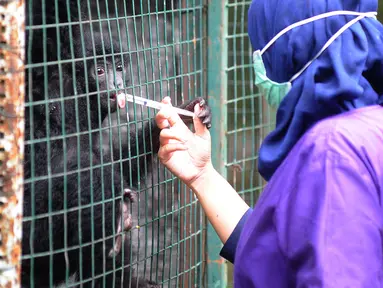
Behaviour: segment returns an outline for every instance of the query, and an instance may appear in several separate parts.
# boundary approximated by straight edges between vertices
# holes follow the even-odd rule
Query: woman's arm
[[[178,114],[171,109],[170,98],[167,97],[162,101],[170,106],[159,111],[156,117],[156,121],[159,128],[162,129],[160,136],[160,148],[158,155],[162,163],[175,175],[179,178],[194,191],[200,202],[207,216],[223,243],[225,243],[242,217],[249,208],[249,207],[231,186],[213,167],[211,161],[211,146],[210,133],[203,123],[201,123],[198,117],[194,117],[194,123],[195,133],[191,132],[178,115]],[[197,104],[195,108],[196,116],[203,112]]]
[[[248,211],[249,207],[227,181],[212,167],[209,169],[190,185],[190,187],[194,192],[197,197],[209,220],[223,243],[225,243],[244,214]]]

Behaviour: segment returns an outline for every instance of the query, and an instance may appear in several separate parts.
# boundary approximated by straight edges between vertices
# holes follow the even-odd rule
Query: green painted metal
[[[73,74],[73,95],[66,95],[60,84],[60,96],[57,100],[60,104],[62,116],[67,99],[85,98],[89,102],[90,97],[98,97],[102,91],[90,91],[86,82],[86,91],[77,91],[76,82],[76,63],[82,62],[85,66],[89,59],[95,66],[97,58],[104,59],[109,56],[120,56],[124,53],[131,57],[123,77],[128,78],[127,74],[135,76],[128,80],[128,92],[159,101],[170,94],[174,96],[173,104],[178,104],[182,101],[205,95],[206,88],[205,65],[204,57],[206,49],[203,36],[205,27],[203,21],[205,8],[201,0],[177,0],[177,8],[166,7],[167,12],[157,11],[159,7],[171,1],[145,0],[102,0],[90,0],[78,1],[64,0],[67,4],[72,3],[79,7],[83,16],[88,17],[91,9],[81,8],[91,6],[97,11],[91,13],[95,27],[104,23],[106,27],[105,37],[112,37],[111,31],[128,37],[126,45],[130,51],[106,53],[105,40],[101,41],[102,53],[89,58],[75,56],[74,46],[80,42],[79,48],[85,55],[85,50],[97,43],[83,43],[84,34],[82,29],[88,25],[86,21],[71,21],[74,12],[69,5],[61,5],[63,1],[54,0],[51,4],[44,0],[30,0],[27,11],[29,17],[33,18],[32,7],[41,1],[43,18],[40,24],[32,22],[26,26],[30,40],[42,34],[44,46],[42,51],[35,51],[30,47],[28,51],[28,58],[39,52],[44,60],[39,63],[26,62],[26,75],[31,79],[32,72],[39,68],[45,73],[41,84],[44,92],[41,101],[33,101],[33,97],[29,96],[25,106],[32,110],[40,106],[49,116],[49,78],[48,67],[57,66],[61,84],[64,67],[70,66],[69,73]],[[138,271],[142,277],[155,281],[165,287],[204,287],[204,255],[203,246],[205,227],[203,221],[202,209],[190,190],[180,183],[162,166],[155,164],[152,170],[145,162],[143,172],[136,175],[139,181],[136,188],[139,193],[133,216],[136,220],[137,227],[126,233],[128,241],[134,240],[137,254],[123,249],[122,253],[129,253],[128,258],[132,268]],[[53,217],[54,215],[65,216],[71,211],[66,204],[69,196],[67,177],[70,173],[65,160],[63,171],[63,208],[59,211],[52,205],[54,198],[61,191],[52,191],[52,184],[58,176],[52,173],[51,161],[53,140],[60,140],[66,148],[70,138],[77,138],[77,162],[80,162],[81,149],[80,136],[89,133],[89,148],[93,149],[98,142],[108,146],[113,140],[118,148],[118,159],[113,161],[121,170],[123,162],[131,161],[138,157],[157,157],[146,149],[152,140],[142,143],[144,152],[137,156],[132,156],[132,152],[138,152],[138,137],[135,129],[140,128],[154,116],[157,111],[128,103],[132,107],[129,119],[125,119],[127,111],[117,111],[116,122],[112,122],[110,112],[103,127],[99,118],[99,127],[92,132],[84,131],[80,132],[78,114],[87,112],[89,128],[91,120],[88,111],[75,110],[77,132],[70,135],[63,128],[61,134],[53,139],[49,129],[51,125],[47,115],[46,137],[39,139],[29,138],[25,144],[33,150],[39,143],[46,143],[47,173],[40,177],[48,180],[48,212],[44,215],[38,214],[35,208],[37,199],[32,196],[31,215],[23,218],[24,223],[30,222],[32,227],[36,227],[39,219]],[[95,268],[97,259],[92,255],[91,259],[84,259],[82,252],[88,243],[83,243],[79,229],[78,247],[70,247],[67,240],[71,233],[65,228],[63,232],[63,248],[59,251],[55,249],[53,238],[55,231],[50,223],[46,230],[49,237],[49,247],[38,255],[30,244],[31,253],[22,255],[24,260],[31,260],[31,272],[37,269],[35,259],[44,255],[50,257],[51,264],[47,272],[50,276],[52,288],[54,264],[53,254],[78,248],[80,264],[86,261],[93,271],[92,278],[104,276],[115,271],[97,272]],[[69,38],[61,45],[57,45],[57,60],[49,60],[46,37],[55,33],[59,34],[63,27],[68,27]],[[64,267],[65,278],[63,285],[83,284],[93,279],[86,279],[81,269],[77,275],[77,279],[72,279],[68,267]],[[29,184],[33,195],[37,192],[35,188],[39,180],[32,165],[31,173],[25,180]],[[86,206],[100,205],[104,210],[109,200],[104,197],[96,203],[92,194]],[[87,169],[93,171],[111,165],[111,161],[103,159],[101,150],[101,163],[97,167],[91,163]],[[56,20],[48,24],[45,19],[46,13],[55,6]],[[122,157],[122,142],[127,143],[128,156]],[[60,52],[62,46],[67,47],[67,58],[62,59]],[[136,143],[131,143],[122,135],[134,135]],[[133,167],[125,173],[130,177],[130,182],[134,181],[132,170],[139,167]],[[91,240],[95,241],[94,228],[101,223],[92,223]],[[74,40],[73,32],[77,26],[81,26],[79,35]],[[79,169],[76,173],[78,183],[84,180]],[[32,123],[27,132],[32,135],[36,128]],[[100,222],[115,221],[102,215]],[[113,283],[107,283],[104,279],[103,287],[114,287]],[[143,13],[129,12],[128,9],[140,9]],[[112,191],[118,199],[123,191]],[[36,164],[39,159],[31,155],[31,162]],[[84,80],[88,81],[87,69],[84,69]],[[117,14],[119,19],[118,25],[113,25]],[[106,181],[101,185],[103,190],[107,189]],[[67,13],[67,19],[60,19],[61,15]],[[73,210],[80,211],[81,202]],[[116,70],[116,63],[113,57],[113,69]],[[121,269],[114,263],[113,270]],[[32,278],[31,287],[37,287]],[[94,189],[91,178],[90,191]],[[121,133],[125,126],[127,133]],[[31,228],[31,238],[35,237]],[[33,122],[30,116],[26,121]],[[64,151],[63,159],[68,157]],[[125,116],[124,121],[118,116]],[[81,194],[80,188],[75,193]],[[92,209],[91,218],[95,217]],[[115,234],[118,227],[113,227]]]
[[[166,1],[150,0],[135,1],[127,0],[122,7],[114,5],[102,21],[113,21],[117,12],[126,27],[118,25],[115,32],[133,36],[128,39],[127,47],[133,58],[126,70],[132,77],[127,88],[150,99],[159,100],[172,93],[181,95],[174,103],[199,96],[207,97],[214,114],[211,133],[212,137],[213,164],[220,173],[250,205],[254,205],[265,184],[257,173],[257,153],[261,141],[273,125],[274,112],[268,109],[254,87],[250,45],[247,35],[247,11],[251,0],[179,0],[177,8],[168,7],[167,17],[163,19],[164,12],[148,9],[150,1],[159,5]],[[137,175],[140,181],[136,187],[139,192],[137,211],[134,212],[139,228],[129,232],[128,240],[134,239],[140,255],[133,255],[130,251],[129,260],[145,277],[169,287],[230,287],[232,283],[230,266],[219,255],[222,245],[213,227],[206,222],[201,207],[190,191],[161,166],[154,166],[155,174],[149,172],[150,168],[145,166],[144,172]],[[128,124],[117,118],[115,131],[108,125],[95,131],[89,140],[90,148],[94,147],[94,142],[109,144],[117,139],[120,157],[115,161],[121,168],[123,162],[130,161],[135,157],[157,157],[146,150],[140,155],[132,157],[132,152],[141,148],[123,138],[121,128],[127,126],[128,135],[134,134],[135,129],[142,127],[157,112],[135,105]],[[70,59],[47,62],[47,46],[41,52],[45,59],[42,63],[25,63],[30,74],[33,69],[42,68],[46,73],[48,65],[71,65],[75,77],[76,63],[87,59],[74,59],[72,25],[87,25],[81,22],[69,25],[70,35],[68,41]],[[44,72],[44,101],[26,102],[26,107],[42,106],[48,114],[48,75]],[[32,148],[39,142],[47,141],[47,159],[50,159],[51,148],[48,118],[45,139],[30,139],[25,143]],[[64,98],[86,97],[87,101],[92,97],[97,97],[100,91],[82,93],[75,91],[74,95],[65,95],[60,86],[60,102],[65,103]],[[59,32],[61,23],[48,24],[43,21],[36,27],[32,24],[26,27],[27,31],[41,30],[45,38],[48,26],[53,27]],[[51,189],[55,174],[48,172],[45,176],[49,181],[49,207],[48,216],[54,213],[52,205],[53,193]],[[23,219],[35,226],[39,217],[32,206],[32,215]],[[64,128],[59,138],[65,147],[67,137],[76,137],[81,134],[66,135]],[[123,141],[127,142],[129,154],[124,160],[121,150]],[[131,7],[145,11],[140,15],[132,16],[127,11]],[[51,236],[49,250],[43,253],[51,257],[55,252]],[[34,170],[25,182],[33,184],[37,181]],[[71,13],[69,5],[60,8],[57,0],[52,3],[58,9],[68,9],[68,19]],[[31,255],[23,255],[24,259],[31,259],[33,268],[34,253],[31,246]],[[79,284],[86,282],[81,272],[77,275]],[[85,261],[81,256],[82,244],[80,234],[79,245],[80,262]],[[101,22],[99,10],[94,16],[96,23]],[[66,268],[66,284],[70,284],[70,273]],[[62,198],[67,199],[67,185],[65,185]],[[64,183],[69,172],[64,164]],[[99,203],[90,202],[89,206],[98,204],[105,205],[106,200]],[[62,214],[69,213],[64,203]],[[31,6],[38,0],[30,0],[27,7]],[[86,0],[82,3],[98,3],[98,1]],[[167,265],[170,269],[162,271],[158,269]],[[50,224],[48,234],[55,234]],[[64,250],[70,249],[64,239]],[[41,0],[43,8],[49,1]],[[100,56],[105,59],[106,53],[102,42],[104,53]],[[117,198],[122,191],[114,191]],[[101,168],[111,163],[102,162]],[[132,178],[132,169],[126,173]],[[64,230],[65,239],[70,232]],[[29,49],[29,56],[36,52]],[[111,53],[119,57],[121,52]],[[90,59],[96,63],[96,55]],[[136,68],[133,64],[134,60],[139,64]],[[92,171],[99,167],[89,166]],[[56,52],[60,55],[60,45]],[[180,60],[176,66],[174,59]],[[143,143],[145,148],[151,143]],[[144,35],[147,41],[142,44]],[[94,271],[94,258],[91,262]],[[118,0],[109,0],[117,4]],[[91,121],[88,114],[88,126]],[[77,180],[81,181],[80,172]],[[82,51],[86,48],[83,42]],[[77,147],[80,153],[80,142]],[[31,161],[39,160],[31,157]],[[76,91],[75,79],[73,85]]]
[[[213,109],[214,117],[217,121],[213,123],[212,137],[213,143],[213,157],[214,165],[248,204],[253,206],[256,202],[265,185],[257,170],[257,162],[260,143],[273,127],[275,119],[275,112],[268,107],[254,86],[254,78],[252,66],[252,51],[247,32],[247,13],[251,0],[233,0],[219,1],[211,0],[208,5],[208,59],[207,70],[209,103]],[[222,260],[219,255],[222,245],[211,225],[207,225],[207,247],[208,287],[233,287],[232,270],[232,265]]]
[[[227,174],[225,165],[227,156],[227,140],[226,136],[227,124],[227,74],[225,70],[227,66],[227,57],[228,53],[226,36],[228,25],[228,19],[226,1],[218,0],[211,0],[208,5],[208,24],[207,49],[208,53],[207,74],[208,83],[207,87],[208,91],[208,100],[214,114],[211,133],[212,139],[212,157],[213,165],[224,178]],[[219,255],[222,245],[220,240],[211,224],[207,223],[207,287],[226,287],[226,264]]]

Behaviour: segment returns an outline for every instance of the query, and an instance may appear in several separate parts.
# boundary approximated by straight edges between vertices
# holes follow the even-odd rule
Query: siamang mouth
[[[120,109],[125,108],[125,106],[126,102],[125,97],[123,93],[114,93],[110,95],[110,101],[113,103],[117,102],[118,106]]]

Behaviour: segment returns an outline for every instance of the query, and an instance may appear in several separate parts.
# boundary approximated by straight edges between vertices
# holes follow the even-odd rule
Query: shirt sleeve
[[[302,168],[293,175],[284,175],[295,178],[293,186],[289,187],[282,196],[276,212],[276,226],[280,248],[287,260],[287,264],[295,276],[295,287],[377,287],[383,283],[382,238],[382,229],[383,225],[380,189],[374,180],[375,174],[373,166],[366,155],[356,153],[354,148],[344,141],[338,141],[332,147],[324,149],[319,153],[314,153],[309,156],[310,162],[301,163]],[[323,149],[319,147],[313,151]]]
[[[228,239],[221,250],[220,255],[222,257],[229,261],[229,262],[234,263],[235,255],[236,250],[238,241],[243,228],[250,214],[252,213],[253,209],[249,208],[242,217],[238,223]]]

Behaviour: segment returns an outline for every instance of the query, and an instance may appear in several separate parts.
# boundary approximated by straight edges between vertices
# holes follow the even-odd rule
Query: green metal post
[[[228,24],[226,1],[218,0],[211,0],[208,5],[208,17],[207,21],[208,25],[207,45],[208,51],[207,75],[208,101],[213,113],[213,129],[211,130],[212,142],[212,155],[213,165],[222,176],[226,178],[226,170],[225,166],[227,154],[227,141],[226,137],[227,119],[227,108],[226,104],[227,96],[227,74],[225,70],[227,66],[227,44],[226,39]],[[224,259],[219,256],[220,249],[222,248],[222,244],[213,227],[208,222],[207,229],[207,282],[207,287],[226,287],[227,279],[227,268]]]

